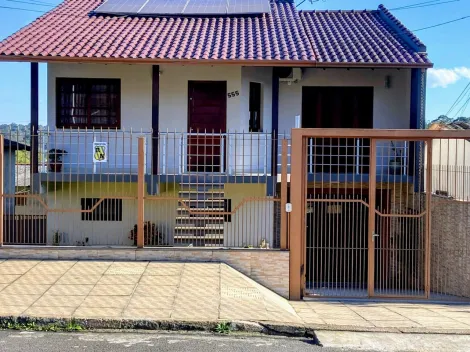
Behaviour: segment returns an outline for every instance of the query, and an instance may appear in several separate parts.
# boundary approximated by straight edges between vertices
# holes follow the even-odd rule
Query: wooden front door
[[[223,172],[225,167],[225,140],[223,135],[226,131],[227,89],[225,81],[189,81],[189,117],[188,156],[187,160],[189,172]]]

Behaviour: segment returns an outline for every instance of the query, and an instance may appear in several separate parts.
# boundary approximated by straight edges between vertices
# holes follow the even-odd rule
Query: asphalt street
[[[6,331],[0,331],[0,351],[42,352],[89,351],[105,352],[136,351],[142,352],[153,351],[171,352],[175,351],[196,352],[232,352],[245,351],[268,352],[287,351],[291,352],[326,351],[340,351],[336,349],[326,349],[313,345],[311,339],[295,339],[263,336],[253,337],[224,336],[208,334],[155,333],[98,333],[94,332],[80,333],[61,333]]]
[[[242,336],[234,334],[226,335],[218,335],[202,333],[125,332],[99,332],[65,333],[21,331],[9,331],[0,331],[0,351],[43,352],[91,351],[102,352],[138,351],[143,352],[151,351],[172,352],[180,351],[189,352],[237,352],[241,351],[266,352],[286,351],[291,352],[329,352],[384,351],[389,352],[414,351],[440,352],[444,351],[461,352],[468,352],[470,344],[470,335],[436,334],[369,333],[354,332],[324,331],[317,332],[318,339],[323,346],[316,345],[312,339],[305,339],[262,336]]]

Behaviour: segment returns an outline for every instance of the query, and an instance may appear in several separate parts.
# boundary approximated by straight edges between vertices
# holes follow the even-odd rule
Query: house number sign
[[[239,91],[237,90],[238,91],[230,92],[226,95],[228,95],[228,98],[232,98],[238,96],[239,96]]]

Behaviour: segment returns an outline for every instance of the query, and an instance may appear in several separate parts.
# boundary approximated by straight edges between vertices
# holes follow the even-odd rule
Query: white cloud
[[[470,79],[470,68],[466,67],[459,67],[454,69],[456,73],[460,75],[461,77]]]
[[[455,67],[457,68],[448,69],[444,68],[436,69],[432,68],[428,70],[428,81],[431,88],[435,88],[440,87],[445,88],[449,85],[454,84],[462,78],[470,79],[470,67]]]
[[[461,77],[454,69],[436,69],[432,68],[428,70],[428,77],[431,88],[435,88],[440,87],[446,88],[448,85],[456,83]]]

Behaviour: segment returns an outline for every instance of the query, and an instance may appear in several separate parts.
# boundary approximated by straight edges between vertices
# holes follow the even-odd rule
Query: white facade
[[[227,93],[238,92],[236,96],[227,98],[227,133],[222,137],[225,172],[232,175],[269,173],[272,155],[271,146],[272,116],[272,67],[258,67],[165,64],[160,65],[159,128],[161,134],[159,153],[159,173],[177,174],[186,172],[188,131],[188,81],[227,81]],[[48,140],[47,149],[56,148],[64,149],[68,152],[64,159],[64,172],[77,173],[137,173],[137,137],[146,136],[146,171],[150,172],[152,159],[151,150],[152,104],[152,65],[145,65],[48,63],[48,124],[50,129],[55,129],[56,113],[56,77],[98,78],[116,78],[121,80],[121,130],[114,133],[83,133],[78,136],[78,132],[52,133]],[[291,85],[281,81],[279,89],[279,133],[290,134],[290,128],[295,127],[295,117],[302,115],[302,86],[365,86],[374,88],[373,111],[373,128],[410,128],[410,116],[411,70],[403,69],[353,69],[303,69],[303,79]],[[249,82],[262,83],[261,133],[249,133]],[[94,141],[108,142],[109,162],[93,166],[92,147]],[[390,86],[385,85],[386,78],[390,79]],[[389,146],[384,146],[382,150],[390,150]]]
[[[411,70],[403,69],[399,70],[395,69],[355,69],[350,70],[344,69],[304,69],[302,81],[290,84],[280,82],[279,97],[279,132],[288,132],[295,127],[295,116],[301,116],[302,110],[302,87],[307,86],[342,87],[374,87],[373,114],[373,128],[382,129],[403,129],[410,128],[410,107],[411,85]],[[390,89],[385,86],[385,78],[390,75]]]

